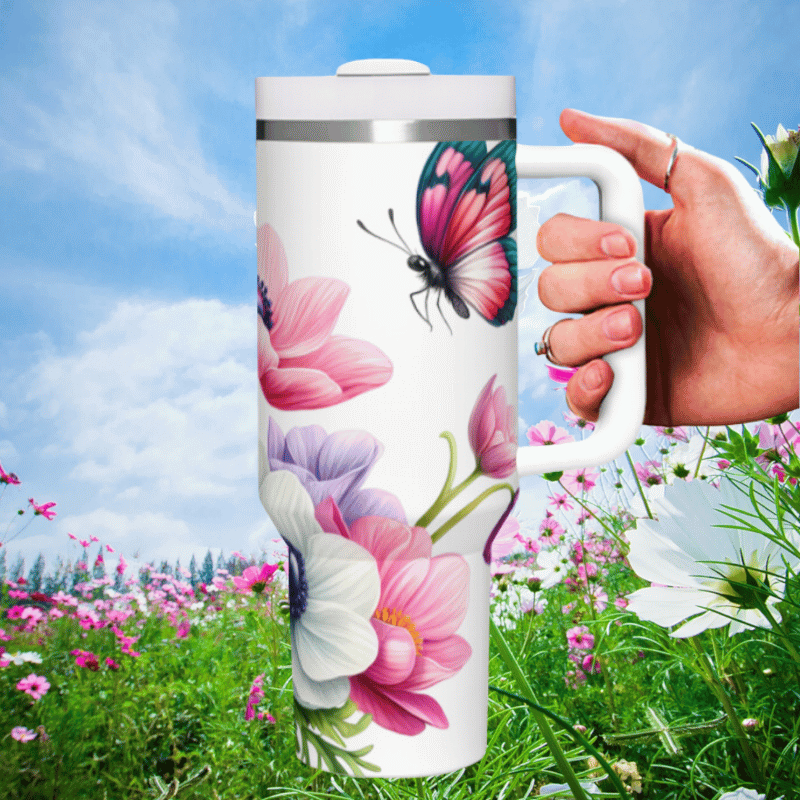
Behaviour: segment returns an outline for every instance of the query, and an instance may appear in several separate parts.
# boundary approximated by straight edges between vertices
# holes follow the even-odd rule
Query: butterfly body
[[[514,141],[503,141],[487,153],[486,142],[443,142],[438,144],[427,159],[419,181],[417,195],[417,225],[425,256],[413,253],[395,227],[393,211],[389,210],[390,220],[404,248],[369,231],[359,219],[356,223],[369,234],[407,252],[407,266],[420,275],[424,284],[423,288],[410,294],[411,302],[420,317],[433,329],[426,311],[430,291],[437,293],[437,307],[448,325],[441,311],[440,301],[442,293],[460,318],[470,318],[468,304],[493,326],[500,326],[513,319],[517,298],[517,260],[516,243],[512,235],[516,227],[515,199],[516,195],[515,147]],[[417,309],[414,297],[424,292],[426,316]]]

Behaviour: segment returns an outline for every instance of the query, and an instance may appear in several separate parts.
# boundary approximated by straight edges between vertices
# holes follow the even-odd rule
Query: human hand
[[[617,225],[558,214],[541,226],[537,239],[539,253],[552,264],[539,275],[539,297],[548,308],[564,313],[589,312],[584,318],[559,322],[550,333],[551,355],[564,365],[581,366],[567,385],[567,402],[574,414],[595,422],[601,402],[613,382],[613,370],[600,356],[635,344],[642,332],[641,317],[631,301],[645,298],[647,385],[645,424],[666,426],[735,424],[763,419],[798,407],[798,250],[739,171],[724,160],[681,144],[670,178],[669,190],[674,208],[645,212],[645,265],[631,257],[636,245],[631,234]],[[662,189],[674,143],[665,133],[631,120],[597,117],[566,108],[560,118],[562,128],[572,141],[609,146],[629,160],[639,177]],[[624,276],[642,268],[640,290],[624,285]],[[593,389],[589,380],[594,373],[600,381]],[[614,339],[615,326],[622,336]]]

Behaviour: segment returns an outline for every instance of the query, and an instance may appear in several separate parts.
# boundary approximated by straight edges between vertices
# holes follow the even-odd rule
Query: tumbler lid
[[[314,77],[270,77],[256,78],[256,120],[328,121],[341,120],[465,120],[512,119],[516,117],[515,94],[514,76],[475,75],[433,75],[425,64],[407,59],[368,59],[349,62],[340,66],[334,76]]]

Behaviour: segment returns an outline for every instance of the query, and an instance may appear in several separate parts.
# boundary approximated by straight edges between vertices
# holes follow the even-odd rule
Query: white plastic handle
[[[644,300],[633,302],[642,317],[643,331],[637,343],[631,347],[607,355],[603,358],[613,368],[614,378],[612,386],[601,405],[593,433],[583,441],[543,446],[526,446],[518,448],[517,467],[520,476],[597,466],[610,462],[625,451],[636,440],[643,422],[646,396]],[[622,225],[635,237],[636,253],[641,261],[644,250],[644,210],[642,190],[637,174],[627,160],[614,150],[598,145],[579,144],[570,146],[517,146],[516,165],[518,178],[588,177],[598,185],[600,200],[600,219]]]

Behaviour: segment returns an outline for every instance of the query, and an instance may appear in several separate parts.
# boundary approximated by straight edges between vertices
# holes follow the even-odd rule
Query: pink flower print
[[[32,498],[29,498],[29,503],[34,507],[34,515],[43,515],[46,519],[51,520],[56,516],[56,512],[51,510],[56,504],[55,502],[51,502],[40,505],[36,504]]]
[[[49,683],[43,676],[38,676],[31,672],[26,678],[22,679],[16,684],[16,688],[27,693],[35,700],[41,699],[46,694],[50,687]]]
[[[6,473],[0,463],[0,483],[18,485],[21,483],[17,476],[13,473]]]
[[[599,476],[599,472],[592,472],[587,467],[579,470],[566,471],[563,476],[563,481],[565,485],[574,495],[584,490],[589,492],[595,485],[595,481]]]
[[[317,506],[316,517],[324,530],[340,533],[368,550],[376,560],[381,584],[379,601],[370,621],[378,637],[379,649],[376,659],[363,673],[350,677],[351,698],[363,713],[371,713],[376,724],[400,734],[413,735],[421,733],[427,724],[444,730],[450,724],[438,701],[421,691],[457,674],[472,654],[471,645],[455,633],[467,615],[469,568],[464,558],[456,553],[431,557],[431,536],[424,528],[408,526],[395,520],[377,517],[365,517],[355,520],[348,528],[334,502],[329,499]]]
[[[11,732],[11,737],[20,742],[29,742],[36,738],[37,734],[23,726],[15,726]]]
[[[263,393],[272,407],[284,409],[317,409],[335,405],[386,383],[392,375],[393,367],[387,356],[375,346],[362,340],[331,335],[350,288],[341,280],[321,277],[304,277],[289,283],[287,260],[283,245],[277,234],[267,223],[258,228],[258,374]]]
[[[483,474],[493,478],[500,479],[507,477],[516,469],[517,431],[516,409],[514,405],[507,403],[505,389],[501,387],[493,389],[496,373],[489,380],[478,397],[470,418],[468,431],[469,441],[479,467]]]
[[[262,593],[272,579],[273,575],[278,568],[278,564],[272,565],[266,563],[260,568],[253,566],[245,568],[242,576],[234,576],[233,580],[236,587],[239,592],[246,593],[252,592],[256,594]]]
[[[567,640],[570,647],[576,649],[591,649],[594,645],[595,640],[593,635],[589,631],[588,627],[584,626],[577,626],[567,630]]]
[[[557,427],[551,421],[542,421],[528,429],[527,436],[530,444],[535,446],[542,445],[550,445],[575,441],[574,437],[568,434],[563,428]]]

